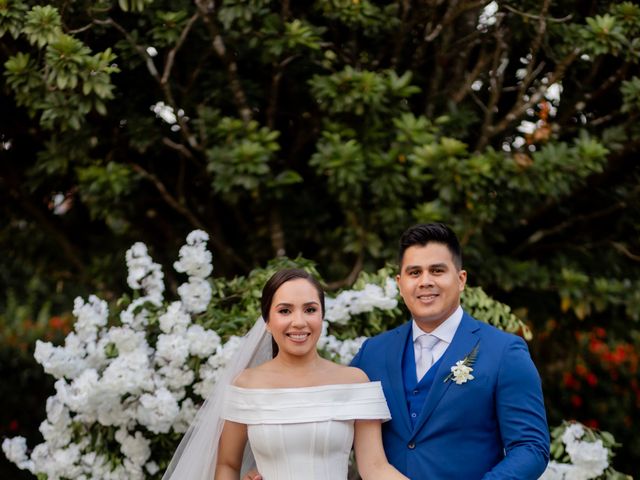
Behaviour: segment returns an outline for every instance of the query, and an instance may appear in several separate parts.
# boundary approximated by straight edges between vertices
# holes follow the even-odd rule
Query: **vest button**
[[[411,392],[415,395],[417,395],[419,392],[420,391],[416,389]]]
[[[415,449],[415,443],[412,442],[408,444],[408,448],[411,449]]]
[[[411,417],[414,418],[418,417],[416,416],[418,415],[414,412],[415,413],[411,413]]]

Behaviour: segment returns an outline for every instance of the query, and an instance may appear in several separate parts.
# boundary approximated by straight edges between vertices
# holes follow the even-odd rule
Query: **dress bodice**
[[[367,383],[331,385],[295,388],[251,389],[230,386],[225,399],[223,418],[235,422],[247,424],[249,441],[259,470],[265,480],[296,480],[303,478],[310,480],[347,480],[349,454],[353,443],[354,419],[375,419],[388,420],[390,416],[380,382]]]

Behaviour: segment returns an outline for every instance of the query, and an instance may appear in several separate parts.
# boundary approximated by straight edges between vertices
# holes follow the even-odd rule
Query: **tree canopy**
[[[426,0],[422,1],[319,0],[310,2],[256,0],[186,1],[121,0],[88,2],[0,0],[0,60],[4,66],[0,84],[0,202],[2,206],[0,308],[5,322],[68,309],[75,293],[95,291],[114,299],[122,283],[124,250],[136,241],[145,241],[160,262],[167,263],[187,232],[197,227],[209,233],[218,277],[244,275],[275,257],[300,255],[314,261],[330,289],[351,285],[361,271],[371,271],[395,261],[397,237],[415,222],[445,221],[460,235],[470,281],[509,306],[535,331],[531,348],[543,378],[550,417],[554,422],[571,415],[614,432],[625,445],[619,469],[631,471],[631,456],[640,454],[640,443],[628,430],[640,407],[638,361],[640,306],[640,170],[638,166],[640,91],[640,7],[632,2]]]

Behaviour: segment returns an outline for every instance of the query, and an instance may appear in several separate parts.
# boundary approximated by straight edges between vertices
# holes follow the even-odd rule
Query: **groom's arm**
[[[549,434],[544,405],[540,378],[531,358],[525,342],[517,336],[506,348],[500,364],[496,391],[496,410],[503,443],[506,455],[502,461],[483,477],[484,480],[511,479],[525,480],[529,479],[533,480],[538,479],[545,469],[549,459]]]

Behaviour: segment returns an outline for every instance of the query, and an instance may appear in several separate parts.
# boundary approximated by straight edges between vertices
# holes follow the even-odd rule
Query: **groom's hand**
[[[263,477],[259,474],[257,470],[250,470],[243,478],[242,480],[263,480]]]

